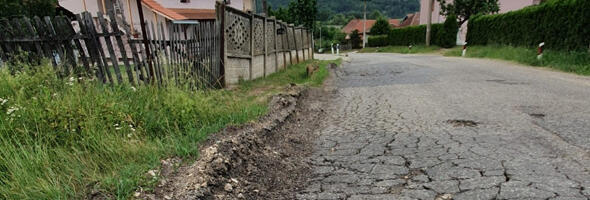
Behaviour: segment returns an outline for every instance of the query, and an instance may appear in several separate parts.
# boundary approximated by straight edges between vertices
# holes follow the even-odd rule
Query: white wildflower
[[[73,86],[75,79],[74,77],[70,77],[68,81],[67,83],[66,81],[66,85]]]
[[[115,130],[121,130],[121,127],[116,127]]]
[[[131,128],[129,129],[133,132],[137,131],[135,130],[137,129]]]
[[[10,107],[7,111],[7,115],[10,115],[19,110],[21,108],[14,106]]]
[[[9,100],[7,99],[0,98],[0,105],[3,105]]]
[[[127,134],[127,137],[130,138],[132,137],[132,134]]]
[[[138,90],[136,88],[132,86],[131,89],[134,93],[135,92]]]

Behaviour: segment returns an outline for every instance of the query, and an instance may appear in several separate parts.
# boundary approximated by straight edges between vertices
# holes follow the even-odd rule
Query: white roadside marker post
[[[463,46],[462,55],[462,57],[465,57],[466,56],[467,46],[467,42],[465,42]]]
[[[540,60],[542,59],[543,55],[543,54],[545,43],[543,42],[539,44],[538,48],[538,52],[537,59]]]
[[[340,44],[337,44],[336,47],[337,54],[339,57],[340,53],[339,52],[340,48]]]
[[[411,52],[413,46],[411,45],[408,46],[409,52]]]
[[[331,46],[331,54],[334,55],[334,45],[332,42],[330,46]]]

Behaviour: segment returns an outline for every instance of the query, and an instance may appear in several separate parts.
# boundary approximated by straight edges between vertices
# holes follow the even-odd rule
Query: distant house
[[[533,5],[537,5],[545,0],[498,0],[500,9],[498,13],[505,13],[510,11],[522,9],[522,8]],[[436,0],[432,9],[432,23],[444,23],[446,17],[440,14],[440,4]],[[428,17],[428,2],[431,0],[420,0],[421,7],[420,10],[420,24],[426,24]],[[465,37],[467,33],[467,23],[464,23],[460,29],[458,36],[457,44],[463,44],[465,40]],[[454,0],[449,0],[446,2],[452,3]]]
[[[412,13],[405,16],[401,21],[398,27],[400,28],[405,27],[419,25],[421,21],[420,20],[420,12],[415,12],[417,13]]]
[[[347,25],[342,28],[342,31],[347,34],[347,37],[349,37],[351,33],[355,30],[357,30],[361,36],[364,32],[363,28],[364,22],[364,20],[358,19],[352,19]],[[377,20],[366,20],[366,27],[367,35],[370,35],[370,29],[375,25],[376,21]],[[392,28],[397,28],[400,24],[400,20],[398,19],[390,19],[389,22]]]

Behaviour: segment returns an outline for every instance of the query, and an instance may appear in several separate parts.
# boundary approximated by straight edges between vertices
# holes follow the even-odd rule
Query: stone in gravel
[[[226,185],[225,183],[224,189],[225,191],[230,192],[233,190],[233,186],[229,183],[227,183]]]
[[[451,200],[452,198],[452,194],[444,194],[439,196],[434,200]]]

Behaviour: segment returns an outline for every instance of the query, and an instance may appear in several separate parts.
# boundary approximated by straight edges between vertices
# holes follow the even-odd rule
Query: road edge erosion
[[[301,186],[309,177],[311,169],[305,159],[312,153],[315,136],[321,127],[321,120],[325,115],[324,107],[332,90],[329,86],[332,78],[334,65],[330,65],[330,73],[322,88],[313,88],[291,84],[281,93],[272,97],[268,113],[256,121],[244,125],[227,127],[216,134],[212,134],[201,148],[198,160],[193,163],[187,163],[177,168],[179,160],[174,158],[163,160],[160,169],[150,171],[147,176],[159,176],[158,185],[153,191],[139,191],[135,193],[135,197],[141,199],[284,199],[295,198],[296,191],[301,190]]]

